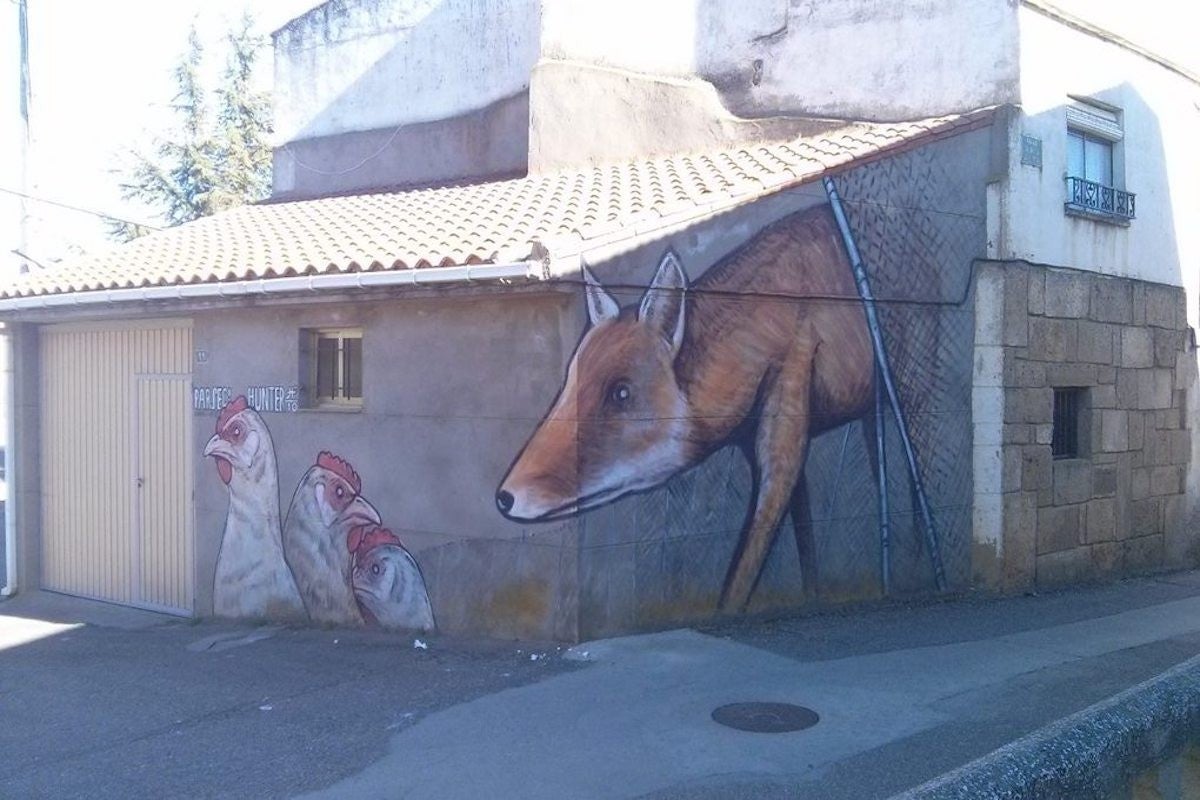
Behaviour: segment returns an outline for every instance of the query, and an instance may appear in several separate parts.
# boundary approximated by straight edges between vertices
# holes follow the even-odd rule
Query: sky
[[[173,93],[171,70],[186,47],[188,31],[194,20],[204,43],[210,43],[209,78],[214,80],[221,67],[220,40],[247,10],[256,18],[260,32],[268,33],[320,3],[318,0],[29,0],[31,108],[30,194],[141,221],[155,221],[149,210],[121,200],[118,171],[132,148],[144,148],[154,135],[171,124],[169,106]],[[104,225],[98,218],[27,201],[26,210],[32,215],[30,257],[47,261],[108,244]],[[16,160],[8,156],[19,148],[17,105],[17,6],[15,0],[0,0],[0,153],[0,187],[20,188]],[[269,45],[263,49],[258,80],[265,90],[271,84],[271,54]],[[11,231],[0,230],[0,265],[13,261]],[[6,218],[13,199],[0,196],[0,219]]]

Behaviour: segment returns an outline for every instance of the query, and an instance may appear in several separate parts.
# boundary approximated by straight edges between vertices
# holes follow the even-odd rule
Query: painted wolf
[[[815,582],[815,563],[804,474],[809,438],[858,418],[871,419],[875,374],[871,339],[844,246],[828,204],[791,215],[767,227],[690,284],[678,257],[668,250],[638,305],[624,308],[584,269],[585,291],[590,324],[577,346],[558,397],[508,471],[495,496],[499,511],[513,520],[546,520],[581,512],[630,493],[652,489],[728,444],[741,444],[750,459],[754,483],[753,502],[726,577],[720,601],[722,610],[742,611],[751,595],[786,511],[792,510],[805,587]]]

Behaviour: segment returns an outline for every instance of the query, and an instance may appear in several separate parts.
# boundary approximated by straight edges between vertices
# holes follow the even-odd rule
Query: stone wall
[[[1185,477],[1192,444],[1184,394],[1195,368],[1195,356],[1187,326],[1185,292],[1181,288],[1078,271],[1013,263],[985,265],[977,283],[974,398],[976,430],[976,574],[983,581],[1006,588],[1047,587],[1195,562],[1196,543],[1185,528]],[[1085,388],[1080,419],[1080,450],[1078,458],[1052,458],[1054,388]],[[1000,514],[1000,525],[979,510]]]

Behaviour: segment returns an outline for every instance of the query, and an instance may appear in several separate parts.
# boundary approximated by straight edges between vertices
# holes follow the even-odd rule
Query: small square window
[[[1087,426],[1086,413],[1087,409],[1086,400],[1087,390],[1083,388],[1055,388],[1053,392],[1053,405],[1052,456],[1056,459],[1080,458],[1084,455],[1083,441]]]
[[[308,329],[301,332],[301,349],[302,369],[307,378],[305,385],[307,389],[306,396],[309,407],[330,406],[361,406],[363,389],[362,329]]]

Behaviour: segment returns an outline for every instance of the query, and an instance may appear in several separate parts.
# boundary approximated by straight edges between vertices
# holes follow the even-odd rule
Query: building
[[[1014,591],[1196,563],[1194,437],[1197,241],[1183,223],[1197,208],[1177,182],[1194,169],[1200,80],[1162,55],[1043,2],[760,4],[667,2],[644,8],[539,2],[353,0],[322,5],[275,33],[278,146],[273,200],[191,223],[7,285],[0,314],[13,331],[16,380],[15,506],[20,584],[171,611],[573,640],[751,611],[944,591]]]

